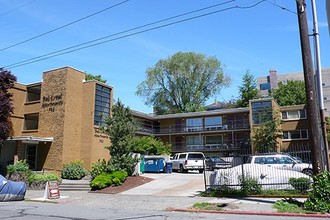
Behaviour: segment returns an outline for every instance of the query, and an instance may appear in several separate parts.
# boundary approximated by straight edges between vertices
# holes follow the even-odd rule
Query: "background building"
[[[261,96],[265,97],[269,96],[269,92],[273,89],[279,88],[278,87],[278,83],[281,82],[284,84],[286,84],[288,80],[299,80],[304,81],[304,77],[303,72],[299,72],[283,74],[277,74],[277,70],[271,69],[268,76],[260,77],[257,78],[258,86],[260,93]],[[330,68],[323,68],[321,72],[322,74],[322,84],[324,107],[326,108],[325,113],[326,116],[330,116]]]

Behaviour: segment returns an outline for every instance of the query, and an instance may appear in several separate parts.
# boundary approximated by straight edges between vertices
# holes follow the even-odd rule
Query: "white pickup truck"
[[[187,172],[190,170],[198,170],[200,174],[201,173],[204,171],[204,161],[205,157],[203,153],[201,152],[181,152],[183,153],[178,153],[173,157],[172,164],[172,170],[178,171],[181,172]]]

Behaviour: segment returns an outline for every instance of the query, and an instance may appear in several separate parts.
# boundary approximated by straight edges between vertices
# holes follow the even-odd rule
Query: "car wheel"
[[[203,170],[199,170],[199,173],[203,173]]]
[[[312,169],[305,169],[301,172],[306,175],[311,176],[313,175],[313,173]]]
[[[182,165],[180,165],[180,173],[184,173],[185,171]]]

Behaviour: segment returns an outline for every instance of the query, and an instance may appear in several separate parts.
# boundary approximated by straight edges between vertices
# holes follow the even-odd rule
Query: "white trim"
[[[54,138],[52,137],[42,137],[26,136],[17,136],[15,137],[11,137],[6,140],[11,141],[22,141],[26,143],[31,142],[53,142],[54,140]]]

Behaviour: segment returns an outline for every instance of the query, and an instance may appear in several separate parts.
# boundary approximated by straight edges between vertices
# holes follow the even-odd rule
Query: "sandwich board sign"
[[[44,198],[51,199],[56,199],[60,198],[60,194],[58,181],[48,181],[46,184],[44,195]]]

